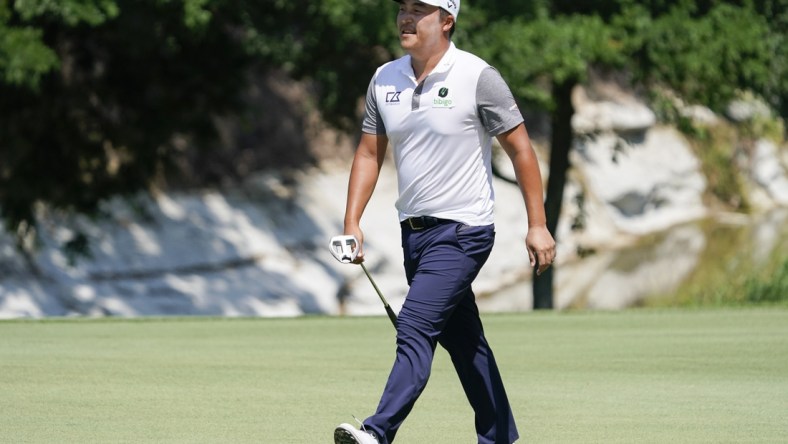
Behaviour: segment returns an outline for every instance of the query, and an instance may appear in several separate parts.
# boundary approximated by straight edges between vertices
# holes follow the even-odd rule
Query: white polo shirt
[[[491,155],[492,137],[516,127],[523,119],[509,88],[496,70],[476,56],[456,48],[453,43],[433,71],[418,85],[408,55],[381,66],[371,80],[367,94],[365,115],[362,130],[369,134],[386,134],[392,147],[398,178],[399,197],[396,204],[400,220],[416,216],[431,216],[454,220],[470,225],[488,225],[493,223],[494,190],[492,184]]]

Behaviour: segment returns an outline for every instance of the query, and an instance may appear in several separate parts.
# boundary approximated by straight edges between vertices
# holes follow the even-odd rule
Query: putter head
[[[332,254],[340,263],[351,263],[356,259],[358,252],[358,242],[354,235],[339,235],[331,238],[329,247]]]

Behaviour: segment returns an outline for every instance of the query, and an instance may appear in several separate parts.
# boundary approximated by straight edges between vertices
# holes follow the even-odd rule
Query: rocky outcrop
[[[0,232],[0,318],[83,315],[96,316],[188,315],[255,316],[292,316],[308,313],[384,314],[381,305],[359,266],[338,264],[327,250],[328,239],[341,231],[349,160],[290,175],[279,173],[251,175],[238,187],[106,201],[99,219],[54,212],[42,206],[38,211],[40,248],[25,256],[14,246],[11,234]],[[685,223],[708,216],[710,210],[704,202],[706,180],[687,140],[675,129],[658,124],[653,111],[627,94],[591,100],[579,94],[573,124],[577,135],[558,233],[559,245],[555,287],[557,307],[579,306],[606,309],[628,306],[657,291],[670,291],[691,273],[710,240],[699,228]],[[496,180],[496,247],[474,286],[482,311],[531,309],[530,270],[524,244],[526,214],[517,188]],[[396,211],[396,177],[388,161],[362,222],[366,237],[367,267],[393,307],[398,310],[408,289],[401,270],[402,260]],[[788,207],[788,179],[784,147],[766,139],[755,141],[744,170],[759,211],[777,206]],[[788,216],[786,211],[758,219],[753,242],[753,260],[762,260],[781,245]],[[90,247],[90,256],[72,256],[62,245],[81,237]],[[702,107],[684,108],[688,115],[712,125],[718,118]],[[732,106],[728,113],[742,119],[758,107]],[[751,223],[749,216],[726,217],[726,223]],[[545,176],[547,152],[539,150]],[[656,239],[643,246],[644,234]]]
[[[573,170],[567,190],[559,236],[562,240],[562,247],[569,255],[579,247],[596,247],[620,243],[624,234],[640,235],[657,232],[690,221],[708,216],[709,208],[705,200],[707,184],[699,161],[686,137],[674,128],[658,124],[654,113],[631,95],[618,90],[602,99],[591,100],[581,87],[574,97],[576,113],[572,120],[577,139],[571,155]],[[739,151],[752,153],[740,174],[753,184],[748,191],[759,204],[759,211],[785,205],[788,198],[788,174],[780,152],[787,152],[771,141],[762,138],[754,143],[754,149]],[[720,125],[720,118],[706,108],[678,103],[680,113],[701,125]],[[768,108],[747,102],[734,102],[727,112],[741,121],[768,113]],[[572,227],[579,217],[583,219],[582,228]]]

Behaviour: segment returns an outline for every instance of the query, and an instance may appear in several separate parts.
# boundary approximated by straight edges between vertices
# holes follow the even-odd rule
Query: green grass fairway
[[[334,426],[372,413],[394,357],[394,332],[386,317],[354,318],[309,317],[296,319],[187,319],[0,321],[0,442],[17,443],[219,443],[308,444],[331,443]],[[500,364],[523,438],[520,443],[788,443],[788,309],[714,309],[710,310],[634,310],[619,312],[530,313],[484,316],[486,330]],[[398,444],[474,443],[473,418],[445,351],[438,350],[430,384],[398,435]]]

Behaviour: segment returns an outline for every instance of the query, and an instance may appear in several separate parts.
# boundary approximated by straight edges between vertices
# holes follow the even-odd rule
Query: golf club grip
[[[396,330],[397,324],[397,317],[392,308],[387,304],[386,303],[385,308],[388,315],[388,316],[392,323]]]

